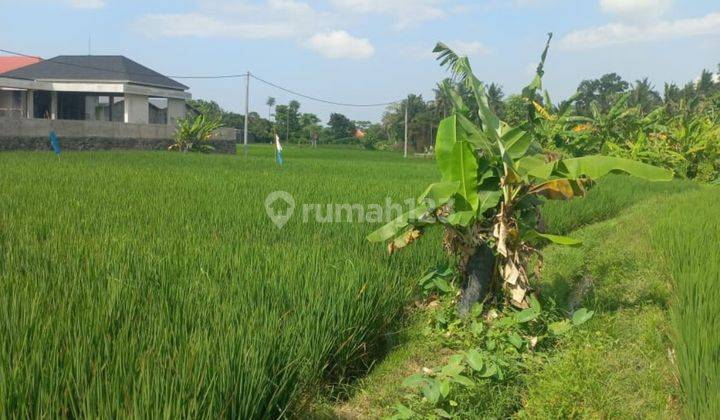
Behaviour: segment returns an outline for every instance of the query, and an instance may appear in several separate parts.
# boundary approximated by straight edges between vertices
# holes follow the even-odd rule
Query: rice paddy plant
[[[675,180],[671,182],[652,182],[637,178],[619,174],[617,175],[610,175],[598,181],[596,186],[590,189],[585,197],[581,200],[559,201],[548,200],[542,208],[542,217],[549,231],[566,234],[580,227],[619,216],[621,211],[646,199],[656,196],[663,196],[676,194],[698,189],[699,185],[689,181]]]
[[[671,307],[671,317],[674,331],[673,340],[675,355],[684,402],[683,406],[687,418],[707,419],[720,418],[720,331],[717,327],[720,323],[720,215],[717,208],[720,197],[720,190],[709,188],[701,192],[685,195],[657,220],[653,232],[653,242],[662,254],[674,281],[674,297]]]
[[[363,371],[379,351],[411,294],[420,267],[435,264],[443,255],[428,242],[409,254],[388,258],[383,250],[367,246],[364,237],[377,226],[354,223],[303,223],[298,214],[280,231],[265,214],[264,201],[268,193],[279,189],[292,193],[299,207],[302,203],[383,203],[388,196],[400,201],[412,196],[418,182],[426,182],[435,177],[433,162],[405,161],[384,153],[343,150],[286,150],[286,166],[275,166],[271,148],[252,147],[249,159],[217,155],[126,152],[64,153],[61,162],[45,153],[0,153],[0,412],[11,417],[196,417],[273,418],[298,412],[309,388]]]

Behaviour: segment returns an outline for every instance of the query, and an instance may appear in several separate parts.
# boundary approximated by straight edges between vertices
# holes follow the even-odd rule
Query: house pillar
[[[34,116],[34,91],[32,90],[27,90],[26,93],[26,99],[25,104],[26,102],[25,117],[28,118],[33,118]]]
[[[57,119],[58,114],[57,110],[58,106],[58,96],[56,91],[52,91],[51,94],[50,118],[53,120]]]
[[[148,96],[125,93],[125,106],[124,110],[125,114],[125,123],[145,124],[149,124],[149,113]]]
[[[172,126],[176,126],[179,120],[184,118],[186,114],[186,104],[184,99],[168,98],[167,119],[167,124]]]

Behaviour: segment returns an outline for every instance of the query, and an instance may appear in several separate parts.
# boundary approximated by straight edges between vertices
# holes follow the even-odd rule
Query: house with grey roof
[[[185,100],[189,98],[188,87],[172,79],[123,56],[103,56],[95,55],[77,56],[63,55],[5,72],[0,74],[0,117],[16,117],[42,119],[118,122],[138,124],[161,124],[175,126],[177,120],[183,118],[186,112]]]
[[[12,60],[4,65],[5,72],[0,73],[0,152],[11,150],[50,150],[49,133],[54,132],[59,138],[63,150],[99,150],[122,149],[164,150],[173,143],[177,128],[177,122],[186,115],[186,100],[191,97],[187,86],[122,56],[60,56],[46,60]],[[234,154],[237,134],[233,128],[221,128],[213,133],[209,144],[218,152]]]

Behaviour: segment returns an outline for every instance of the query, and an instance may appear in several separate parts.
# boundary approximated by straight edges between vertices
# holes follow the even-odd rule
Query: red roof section
[[[41,58],[37,57],[6,56],[0,56],[0,74],[33,64],[41,61]]]

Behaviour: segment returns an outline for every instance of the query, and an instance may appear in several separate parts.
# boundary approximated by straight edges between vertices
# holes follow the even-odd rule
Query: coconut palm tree
[[[447,117],[448,112],[452,109],[452,104],[450,100],[446,95],[444,90],[442,88],[442,83],[452,83],[451,79],[446,78],[433,89],[434,95],[435,108],[439,116],[443,118]]]
[[[646,115],[656,108],[662,103],[662,99],[659,93],[655,91],[654,87],[647,77],[642,79],[636,80],[631,92],[630,99],[630,105],[638,108],[641,114],[642,115]]]
[[[268,97],[266,104],[269,108],[268,119],[270,119],[272,114],[272,109],[273,107],[276,103],[276,99],[273,97]]]
[[[491,83],[486,86],[486,92],[488,99],[489,105],[491,109],[498,117],[503,118],[505,117],[504,110],[504,93],[501,85],[495,83]]]

